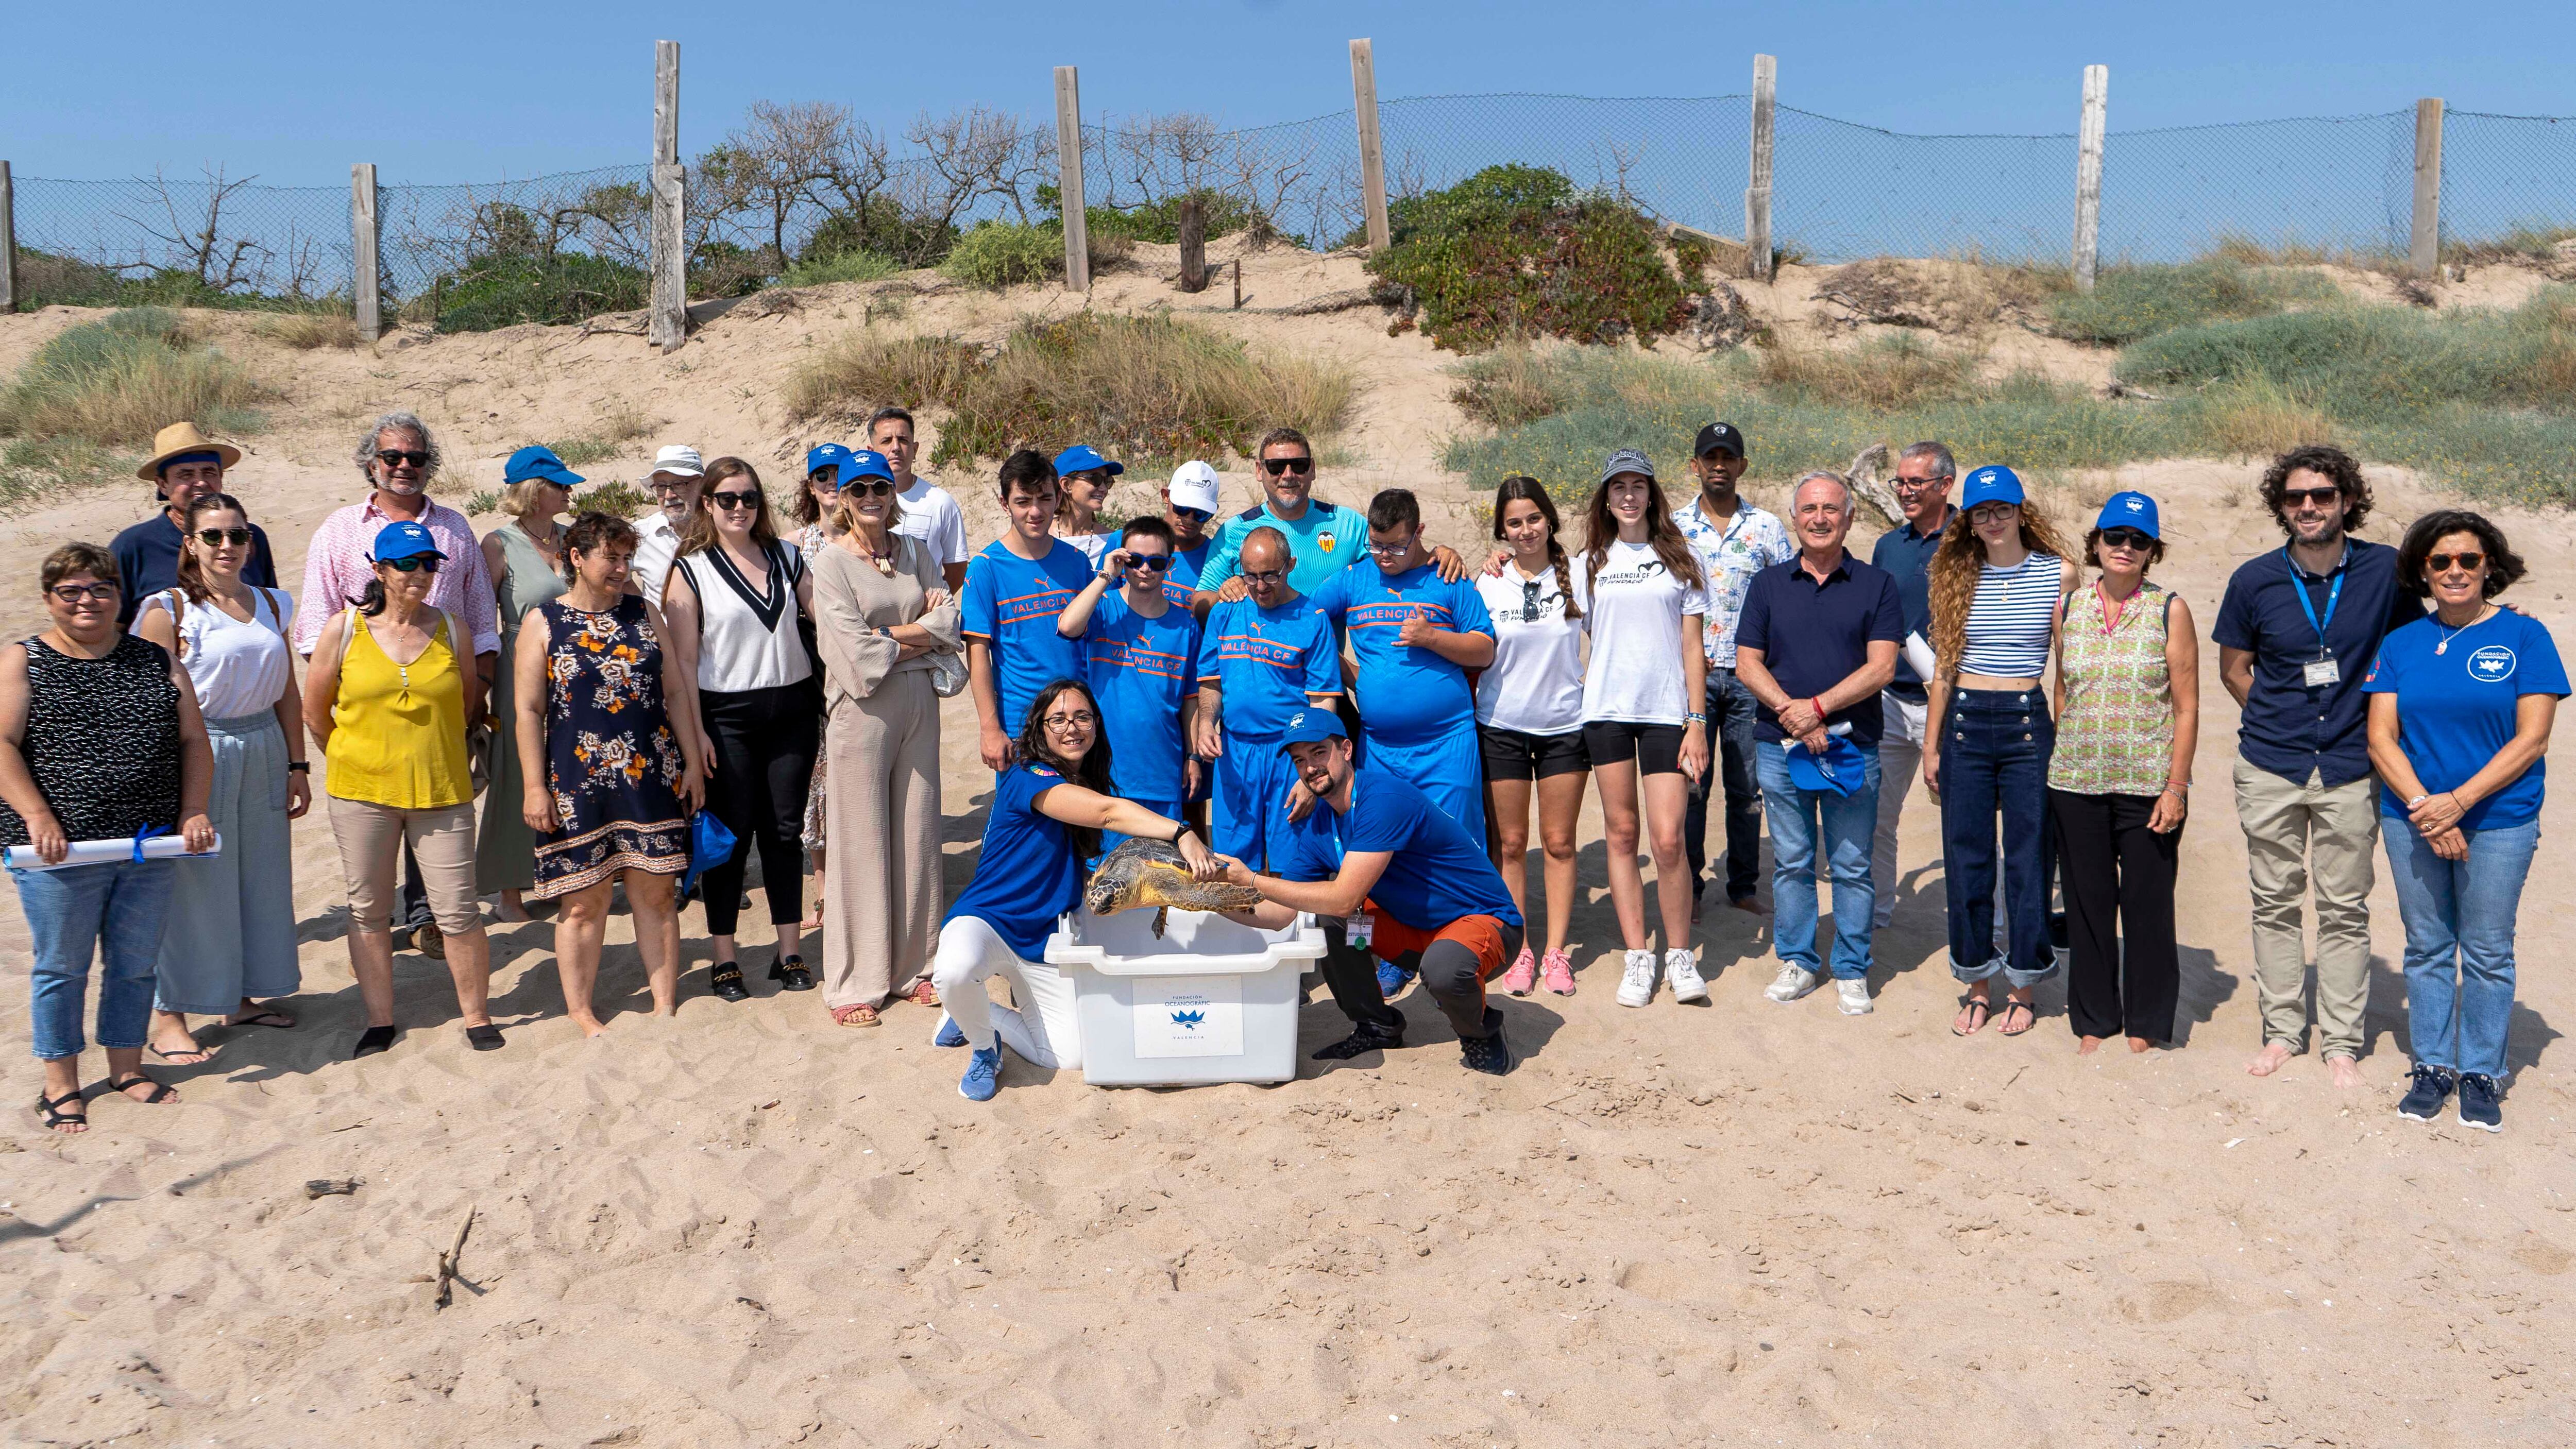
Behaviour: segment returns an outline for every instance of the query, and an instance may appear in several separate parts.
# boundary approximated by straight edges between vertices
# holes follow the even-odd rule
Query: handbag
[[[952,698],[963,692],[969,681],[969,668],[962,652],[939,651],[929,655],[932,687],[937,698]]]
[[[704,872],[727,861],[737,848],[737,837],[721,820],[709,811],[702,809],[692,817],[690,824],[691,849],[689,862],[682,886],[683,895],[693,888]]]

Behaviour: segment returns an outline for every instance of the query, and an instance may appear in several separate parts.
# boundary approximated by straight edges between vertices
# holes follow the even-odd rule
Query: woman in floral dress
[[[592,511],[578,518],[563,537],[567,592],[529,611],[514,655],[518,743],[525,782],[522,813],[537,837],[534,897],[558,901],[556,952],[568,1013],[588,1037],[606,1030],[591,1004],[612,886],[623,879],[657,1016],[676,1013],[678,940],[675,888],[690,860],[690,817],[702,802],[704,757],[694,683],[686,670],[664,669],[663,623],[654,604],[624,592],[638,538],[625,520]]]

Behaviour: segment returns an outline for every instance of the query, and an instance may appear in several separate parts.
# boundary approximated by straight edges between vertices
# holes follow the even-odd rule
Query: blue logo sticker
[[[2473,680],[2490,683],[2502,682],[2511,679],[2518,661],[2513,649],[2502,645],[2487,645],[2473,651],[2467,658],[2467,670]]]
[[[1204,1012],[1197,1010],[1171,1012],[1172,1023],[1186,1030],[1194,1030],[1205,1022]]]

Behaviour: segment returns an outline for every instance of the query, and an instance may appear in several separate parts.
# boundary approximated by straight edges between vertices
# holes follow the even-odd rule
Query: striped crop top
[[[1961,672],[2005,678],[2036,678],[2045,671],[2050,648],[2052,624],[2064,564],[2054,555],[2034,552],[2012,568],[1984,565],[1966,622],[1964,651],[1960,663]]]

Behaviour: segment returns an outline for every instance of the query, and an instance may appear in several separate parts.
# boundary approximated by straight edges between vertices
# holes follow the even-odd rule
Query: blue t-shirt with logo
[[[1368,528],[1364,511],[1310,499],[1304,515],[1292,522],[1275,517],[1267,504],[1236,516],[1225,524],[1201,567],[1198,588],[1213,590],[1239,572],[1239,554],[1245,538],[1258,527],[1276,528],[1287,540],[1291,555],[1288,584],[1298,593],[1312,596],[1326,580],[1366,555]]]
[[[1186,604],[1167,606],[1152,619],[1136,611],[1121,594],[1108,594],[1097,603],[1085,633],[1086,678],[1098,704],[1111,754],[1112,781],[1120,796],[1141,802],[1178,803],[1184,795],[1184,742],[1180,712],[1182,699],[1195,695],[1199,629]]]
[[[1310,600],[1302,597],[1268,610],[1250,598],[1214,606],[1201,631],[1198,680],[1222,690],[1224,732],[1262,739],[1278,734],[1290,714],[1308,707],[1310,694],[1340,694],[1339,654],[1330,623]]]
[[[1174,555],[1174,563],[1168,575],[1170,585],[1186,590],[1194,590],[1199,587],[1200,576],[1215,545],[1215,539],[1211,536],[1202,535],[1202,542],[1194,547],[1179,549]]]
[[[2519,697],[2536,693],[2565,698],[2571,687],[2553,638],[2541,623],[2501,608],[2491,618],[2453,633],[2429,615],[2388,632],[2362,685],[2363,693],[2396,695],[2401,747],[2427,793],[2439,794],[2457,788],[2484,767],[2514,738]],[[2459,824],[2464,832],[2521,825],[2536,821],[2545,792],[2545,760],[2537,760],[2512,783],[2467,808]],[[2382,816],[2404,819],[2409,812],[2393,788],[2382,784]]]
[[[974,877],[945,914],[942,923],[966,916],[982,919],[1024,960],[1039,961],[1058,917],[1078,906],[1086,871],[1064,824],[1037,811],[1034,797],[1067,781],[1053,766],[1023,762],[999,775]]]
[[[1368,737],[1394,744],[1412,744],[1474,730],[1474,697],[1464,669],[1425,646],[1407,646],[1398,642],[1403,623],[1419,614],[1441,631],[1494,635],[1494,627],[1481,596],[1471,580],[1444,581],[1429,563],[1392,575],[1385,574],[1373,559],[1365,559],[1331,578],[1316,592],[1314,604],[1348,638],[1356,665],[1358,702]]]
[[[1524,921],[1482,844],[1412,784],[1371,765],[1354,770],[1351,809],[1335,819],[1341,849],[1346,853],[1389,852],[1391,860],[1368,896],[1380,910],[1416,931],[1434,932],[1468,915],[1489,915],[1515,928]]]
[[[998,540],[970,559],[961,604],[963,634],[985,640],[992,649],[1002,729],[1014,738],[1021,732],[1029,706],[1046,685],[1058,679],[1083,679],[1083,643],[1057,634],[1057,619],[1089,583],[1094,572],[1081,549],[1056,539],[1045,558],[1034,562],[1020,557]]]

